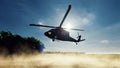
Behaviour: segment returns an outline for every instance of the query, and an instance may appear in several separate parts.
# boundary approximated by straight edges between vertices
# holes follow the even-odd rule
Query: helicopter
[[[55,40],[66,41],[75,42],[77,46],[77,43],[85,40],[86,39],[81,39],[81,35],[79,35],[79,33],[77,38],[79,39],[75,39],[70,36],[68,31],[64,29],[68,29],[67,28],[63,28],[62,26],[64,22],[64,21],[66,18],[68,14],[71,9],[71,5],[69,5],[67,10],[59,26],[58,27],[54,26],[43,25],[39,24],[28,24],[31,26],[44,27],[49,28],[53,28],[44,33],[44,35],[51,39],[52,39],[53,43]],[[85,30],[81,29],[69,28],[72,30],[83,31]]]

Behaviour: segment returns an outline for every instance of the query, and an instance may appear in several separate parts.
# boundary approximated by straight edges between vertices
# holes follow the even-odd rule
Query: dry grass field
[[[50,53],[46,52],[48,53],[37,54],[31,55],[18,55],[6,56],[8,57],[4,56],[1,56],[0,59],[0,68],[120,68],[120,54],[89,54],[73,53]]]

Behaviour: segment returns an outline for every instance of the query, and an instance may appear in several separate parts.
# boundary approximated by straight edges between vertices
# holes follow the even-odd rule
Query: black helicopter
[[[70,38],[69,32],[64,29],[68,29],[67,28],[63,28],[62,26],[64,21],[68,14],[71,8],[71,5],[69,5],[68,8],[67,12],[66,12],[64,17],[63,18],[63,19],[58,27],[52,26],[43,25],[39,24],[30,24],[30,26],[35,26],[42,27],[53,28],[55,29],[52,29],[44,33],[44,35],[50,38],[51,40],[52,38],[52,41],[58,40],[65,41],[75,42],[77,45],[77,42],[83,41],[86,39],[81,39],[81,35],[78,35],[78,39],[77,40],[71,37]],[[79,29],[69,28],[72,30],[85,31],[81,29]]]

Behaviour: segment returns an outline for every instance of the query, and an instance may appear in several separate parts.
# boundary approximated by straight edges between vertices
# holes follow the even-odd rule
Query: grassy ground
[[[0,56],[0,68],[120,68],[120,54],[89,54],[73,53],[50,53],[46,52],[48,53],[37,54],[31,55],[18,55],[20,56],[16,55],[8,56],[9,57]]]

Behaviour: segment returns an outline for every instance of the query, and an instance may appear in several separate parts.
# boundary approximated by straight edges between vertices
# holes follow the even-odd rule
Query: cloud
[[[95,18],[95,14],[91,13],[84,13],[79,16],[78,17],[79,19],[78,20],[81,24],[81,25],[85,26],[83,25],[87,25],[91,23]]]
[[[44,22],[39,21],[38,24],[43,25],[44,25]]]
[[[56,12],[60,12],[62,10],[60,8],[56,8]]]
[[[111,43],[110,42],[109,40],[101,40],[100,43],[107,44]]]

